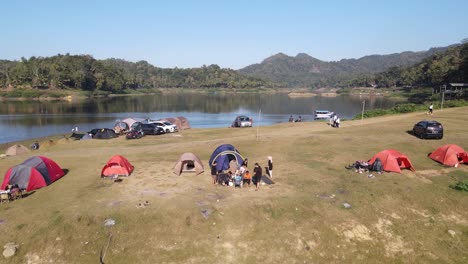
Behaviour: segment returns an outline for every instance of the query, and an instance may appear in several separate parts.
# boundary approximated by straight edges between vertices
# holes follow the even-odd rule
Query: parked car
[[[431,138],[442,139],[443,137],[443,128],[442,124],[436,121],[430,121],[424,120],[415,124],[413,128],[413,135],[414,135],[422,139],[427,138]]]
[[[165,131],[160,127],[155,126],[157,125],[151,124],[146,124],[139,122],[134,122],[136,123],[132,124],[132,130],[142,131],[144,135],[158,135],[165,134]]]
[[[330,119],[335,113],[331,111],[325,110],[315,110],[314,113],[314,118],[315,120],[320,119]]]
[[[150,124],[153,124],[159,127],[164,128],[162,129],[166,132],[164,133],[171,133],[176,132],[178,131],[178,127],[174,124],[171,123],[167,121],[160,121],[148,120],[149,125]]]
[[[253,120],[252,119],[252,118],[245,116],[241,115],[243,116],[237,116],[233,123],[232,122],[232,127],[252,127]]]

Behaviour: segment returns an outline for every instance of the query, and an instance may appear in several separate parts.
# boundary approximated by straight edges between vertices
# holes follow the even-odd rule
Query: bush
[[[450,185],[450,188],[452,188],[456,190],[463,191],[464,191],[468,192],[468,180],[463,180],[465,181],[460,181],[458,182],[454,185]]]

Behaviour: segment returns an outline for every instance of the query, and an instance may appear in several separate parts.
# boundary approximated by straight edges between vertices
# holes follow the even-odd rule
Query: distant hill
[[[384,55],[371,55],[356,59],[343,59],[339,61],[326,62],[315,58],[304,53],[300,53],[293,57],[280,53],[267,58],[260,63],[251,65],[239,70],[239,72],[253,77],[261,78],[283,83],[287,86],[296,87],[303,87],[333,85],[340,80],[347,79],[357,74],[381,72],[393,67],[406,67],[420,62],[424,59],[438,53],[446,51],[449,47],[443,47],[439,48],[432,48],[427,51],[415,52],[406,51],[406,52]]]

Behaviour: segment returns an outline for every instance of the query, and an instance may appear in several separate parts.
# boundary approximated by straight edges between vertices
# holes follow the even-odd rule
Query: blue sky
[[[217,1],[202,0],[186,1],[179,0],[167,1],[134,1],[42,0],[0,1],[0,59],[18,60],[22,57],[40,56],[45,57],[59,54],[88,54],[98,59],[119,58],[131,61],[145,60],[158,67],[199,67],[203,65],[217,64],[224,68],[238,69],[260,61],[279,52],[294,56],[298,53],[306,53],[325,62],[374,54],[388,54],[406,51],[420,51],[457,43],[468,36],[468,0],[419,1],[381,0],[358,0],[300,1],[296,0],[274,1],[253,0]]]

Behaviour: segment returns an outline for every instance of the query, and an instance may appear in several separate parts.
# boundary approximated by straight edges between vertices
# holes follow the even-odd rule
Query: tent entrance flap
[[[190,160],[188,161],[184,161],[182,165],[182,172],[195,172],[195,165],[194,161]]]

